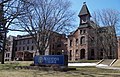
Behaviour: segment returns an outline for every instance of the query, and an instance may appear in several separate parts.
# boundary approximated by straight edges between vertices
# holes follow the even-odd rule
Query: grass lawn
[[[120,71],[118,70],[107,70],[94,67],[77,67],[77,70],[69,71],[65,72],[53,71],[47,71],[31,70],[23,70],[25,69],[19,70],[13,68],[16,66],[21,65],[26,65],[30,64],[27,62],[23,62],[22,64],[20,62],[17,62],[13,63],[9,63],[3,64],[5,65],[0,64],[0,77],[120,77]],[[26,64],[23,64],[24,63]]]

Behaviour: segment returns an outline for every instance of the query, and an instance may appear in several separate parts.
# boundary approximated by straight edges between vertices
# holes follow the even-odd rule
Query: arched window
[[[80,44],[85,44],[85,37],[83,37],[85,36],[81,37],[80,42]]]

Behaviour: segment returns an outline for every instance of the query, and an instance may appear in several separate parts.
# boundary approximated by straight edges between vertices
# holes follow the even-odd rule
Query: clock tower
[[[91,16],[86,4],[86,2],[84,2],[81,10],[80,11],[79,15],[78,15],[80,19],[80,25],[88,24],[87,23],[88,21],[89,23],[90,19]]]

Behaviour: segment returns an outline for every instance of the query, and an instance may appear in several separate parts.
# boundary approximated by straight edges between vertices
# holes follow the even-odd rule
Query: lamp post
[[[62,55],[64,55],[64,50],[62,50]]]

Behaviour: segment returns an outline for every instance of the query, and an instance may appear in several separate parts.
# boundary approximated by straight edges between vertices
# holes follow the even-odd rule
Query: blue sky
[[[76,22],[75,20],[74,23],[76,26],[77,28],[79,24],[79,21],[78,14],[83,4],[83,2],[87,2],[86,3],[90,12],[91,13],[97,10],[106,9],[107,8],[114,9],[120,11],[120,0],[70,0],[72,4],[71,9],[71,10],[75,11],[76,14],[75,15]],[[18,33],[18,32],[9,32],[8,35],[17,35]],[[23,33],[19,33],[20,34],[25,34]]]
[[[87,2],[86,3],[90,12],[90,13],[94,13],[92,12],[103,9],[114,9],[120,11],[120,0],[69,0],[72,2],[72,5],[71,9],[75,11],[76,15],[76,19],[75,24],[78,25],[79,24],[79,20],[78,15],[83,4],[83,2]]]

